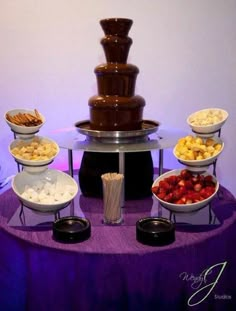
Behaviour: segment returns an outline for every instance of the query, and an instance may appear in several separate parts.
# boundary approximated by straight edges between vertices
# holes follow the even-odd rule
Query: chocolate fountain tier
[[[129,97],[134,95],[135,91],[136,78],[139,71],[138,67],[134,65],[130,64],[106,63],[108,64],[102,64],[96,67],[94,71],[96,75],[97,80],[98,92],[99,95],[116,95]]]
[[[99,95],[91,97],[89,101],[91,129],[96,130],[107,131],[138,130],[141,128],[143,112],[143,107],[145,106],[145,102],[144,98],[138,95],[129,97]]]
[[[101,41],[105,54],[107,62],[111,62],[111,63],[115,62],[120,63],[126,63],[127,61],[129,50],[132,43],[132,39],[128,37],[122,37],[110,35],[106,35]]]
[[[100,21],[100,24],[105,34],[106,35],[125,36],[127,36],[130,29],[133,23],[134,22],[130,19],[124,18],[108,18]]]

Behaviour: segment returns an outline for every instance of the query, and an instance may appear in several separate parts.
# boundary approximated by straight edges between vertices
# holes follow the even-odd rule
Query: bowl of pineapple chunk
[[[187,123],[190,127],[194,133],[211,136],[215,135],[213,134],[217,132],[218,132],[224,124],[228,118],[228,112],[225,110],[218,108],[206,108],[208,109],[203,109],[195,112],[190,115],[187,119]]]
[[[14,140],[9,146],[9,150],[16,162],[24,166],[24,170],[32,171],[35,172],[35,168],[38,171],[46,169],[49,164],[53,162],[55,158],[58,154],[60,150],[58,144],[54,141],[46,137],[38,136],[34,136],[33,138],[27,139],[21,139],[19,138]]]
[[[174,148],[173,151],[174,156],[176,157],[178,161],[188,167],[189,170],[202,171],[207,170],[210,165],[213,164],[222,152],[224,148],[224,143],[220,137],[213,137],[203,138],[198,136],[188,135],[187,136],[180,138]]]

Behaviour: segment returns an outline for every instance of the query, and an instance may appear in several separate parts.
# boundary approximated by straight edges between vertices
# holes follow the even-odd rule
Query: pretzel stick
[[[21,118],[19,114],[14,116],[13,116],[15,120],[17,120],[18,123],[21,124],[23,123]]]
[[[14,119],[11,115],[7,114],[6,116],[7,120],[11,122],[12,123],[19,124],[18,121]]]
[[[17,115],[15,116],[19,118],[18,119],[22,122],[20,123],[24,124],[28,122],[27,116],[26,118],[25,114],[20,113]]]
[[[34,109],[35,114],[38,120],[42,121],[42,119],[37,109]]]

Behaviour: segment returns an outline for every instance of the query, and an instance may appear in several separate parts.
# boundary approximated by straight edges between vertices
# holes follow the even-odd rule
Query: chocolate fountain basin
[[[141,129],[137,130],[119,131],[106,131],[94,130],[91,128],[91,124],[89,120],[82,120],[84,121],[79,121],[75,123],[75,127],[79,133],[85,135],[88,139],[97,141],[103,143],[114,143],[112,144],[128,143],[143,142],[148,140],[148,135],[157,132],[160,125],[159,121],[147,120],[143,120],[141,124]]]

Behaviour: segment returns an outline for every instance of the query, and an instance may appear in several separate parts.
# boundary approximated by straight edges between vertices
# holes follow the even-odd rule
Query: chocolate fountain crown
[[[100,40],[105,53],[107,63],[97,66],[94,71],[97,79],[98,92],[99,96],[93,96],[89,101],[91,127],[96,130],[133,130],[140,129],[142,120],[143,107],[145,104],[145,100],[140,96],[135,96],[135,86],[137,74],[139,73],[139,69],[135,65],[127,64],[127,60],[130,47],[132,43],[132,39],[128,37],[128,34],[133,22],[129,19],[123,18],[108,18],[100,21],[100,24],[106,36]]]
[[[100,21],[100,25],[101,25],[105,35],[112,35],[117,36],[124,37],[128,36],[129,31],[133,23],[134,22],[130,19],[126,18],[108,18]]]

